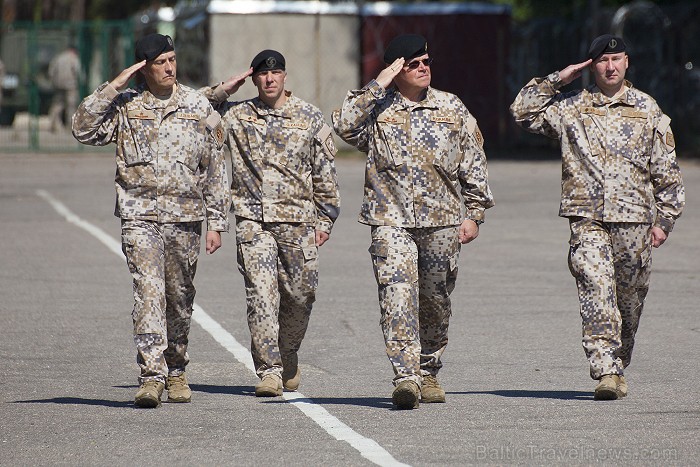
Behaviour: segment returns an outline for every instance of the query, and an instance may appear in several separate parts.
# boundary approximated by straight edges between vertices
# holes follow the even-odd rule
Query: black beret
[[[138,40],[135,46],[135,56],[137,61],[148,60],[153,60],[163,53],[173,51],[174,47],[172,39],[170,36],[154,33],[146,36]]]
[[[412,58],[423,55],[427,53],[427,41],[423,36],[415,34],[404,34],[396,37],[390,41],[386,48],[384,56],[384,62],[388,64],[392,63],[397,59],[402,57],[407,61]]]
[[[282,54],[274,50],[268,50],[264,50],[257,54],[253,59],[250,66],[253,68],[253,73],[256,73],[260,71],[278,70],[285,70],[285,60]]]
[[[606,53],[615,53],[624,52],[626,49],[626,45],[624,41],[621,37],[614,36],[610,34],[604,34],[594,39],[589,47],[588,58],[595,60],[602,55]]]

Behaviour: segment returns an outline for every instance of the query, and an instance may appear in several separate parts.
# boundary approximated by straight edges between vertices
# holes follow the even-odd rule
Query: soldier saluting
[[[387,67],[364,88],[348,92],[340,111],[333,114],[334,129],[341,138],[367,155],[364,195],[359,221],[371,226],[371,255],[378,288],[381,319],[387,354],[395,372],[392,402],[399,409],[416,409],[420,402],[445,402],[445,393],[435,377],[442,366],[441,357],[447,345],[449,319],[452,313],[450,295],[456,284],[460,246],[477,238],[486,210],[494,204],[489,187],[483,141],[476,120],[457,96],[430,87],[432,62],[425,37],[406,33],[395,38],[386,47],[384,58]]]
[[[625,78],[629,62],[624,39],[606,34],[592,40],[586,61],[569,66],[544,78],[534,78],[520,91],[510,109],[517,123],[526,130],[560,140],[562,155],[562,193],[559,215],[569,220],[571,234],[570,239],[569,266],[577,284],[582,322],[583,347],[589,362],[591,378],[599,381],[593,394],[596,400],[608,400],[626,396],[629,389],[623,371],[630,363],[637,329],[649,286],[652,247],[659,247],[665,242],[684,206],[685,193],[675,153],[675,144],[669,119],[650,96],[634,88]],[[580,77],[586,67],[593,73],[595,83],[585,89],[562,93],[558,89]]]
[[[256,373],[260,379],[255,388],[257,397],[281,396],[284,390],[297,390],[302,375],[298,364],[298,353],[307,329],[318,284],[318,250],[330,237],[332,227],[339,214],[340,200],[334,159],[336,152],[331,129],[326,123],[320,110],[285,89],[287,75],[285,57],[277,51],[267,49],[254,56],[248,71],[235,76],[215,87],[202,90],[221,114],[226,127],[232,160],[232,209],[236,216],[237,264],[245,282],[248,323],[251,335],[251,351]],[[238,102],[226,101],[250,75],[259,92],[256,98]]]
[[[117,194],[115,215],[121,219],[122,247],[132,276],[135,304],[132,312],[140,385],[135,397],[137,407],[157,407],[166,386],[169,402],[191,402],[191,392],[184,372],[189,360],[187,345],[195,293],[193,283],[199,254],[202,220],[207,222],[206,253],[214,253],[221,245],[220,231],[228,231],[229,190],[223,151],[223,132],[219,116],[206,99],[194,90],[178,83],[176,79],[176,55],[171,37],[152,33],[139,40],[135,47],[136,64],[122,71],[114,80],[101,85],[81,103],[72,120],[73,136],[82,143],[98,146],[116,144],[116,167],[115,186]],[[140,83],[136,88],[119,92],[134,75]]]

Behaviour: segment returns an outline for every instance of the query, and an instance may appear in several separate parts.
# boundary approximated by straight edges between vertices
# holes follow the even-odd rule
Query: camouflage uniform
[[[238,267],[245,281],[248,323],[251,334],[251,351],[257,374],[260,378],[269,373],[281,375],[284,364],[293,365],[307,328],[318,282],[318,254],[314,231],[319,230],[330,234],[333,225],[339,214],[340,200],[334,160],[336,152],[330,127],[325,124],[321,111],[286,91],[287,101],[281,108],[272,109],[257,97],[243,102],[227,102],[228,95],[221,86],[202,90],[223,117],[228,133],[228,143],[232,157],[232,210],[236,216],[236,237],[238,248]]]
[[[565,94],[557,90],[563,85],[556,71],[545,78],[535,78],[522,89],[510,108],[516,122],[526,130],[559,139],[562,150],[562,194],[559,215],[569,218],[571,231],[569,265],[577,283],[583,327],[583,346],[588,359],[592,378],[598,379],[607,374],[621,374],[630,361],[636,332],[649,284],[652,248],[650,230],[653,225],[670,233],[684,206],[685,194],[674,150],[674,140],[669,120],[651,97],[625,82],[625,92],[614,98],[608,98],[595,85]]]
[[[70,48],[63,51],[52,60],[49,66],[48,72],[53,88],[53,94],[51,106],[49,110],[49,114],[52,130],[64,127],[63,118],[67,123],[77,106],[79,96],[78,91],[79,79],[81,74],[80,63],[77,53],[75,49]]]
[[[230,200],[223,149],[223,131],[219,116],[203,97],[190,88],[178,84],[169,102],[160,100],[142,87],[118,93],[109,83],[105,83],[82,102],[73,118],[73,135],[82,143],[100,146],[115,142],[117,167],[115,181],[117,196],[115,215],[122,219],[122,245],[133,280],[135,304],[132,315],[138,363],[141,369],[139,381],[154,380],[165,382],[165,376],[182,374],[188,362],[187,343],[195,291],[193,283],[200,246],[201,222],[206,218],[209,231],[227,231]]]
[[[441,356],[447,344],[447,330],[451,313],[450,294],[455,286],[460,245],[458,238],[459,225],[467,218],[479,221],[484,220],[484,210],[494,205],[487,179],[487,169],[481,134],[474,118],[455,95],[429,88],[425,99],[419,103],[408,102],[396,89],[386,90],[373,80],[363,89],[349,92],[340,111],[333,114],[334,129],[341,138],[367,155],[364,195],[359,221],[371,226],[372,241],[370,251],[378,287],[382,326],[387,352],[395,373],[394,385],[408,379],[422,385],[422,376],[437,374],[442,365]]]

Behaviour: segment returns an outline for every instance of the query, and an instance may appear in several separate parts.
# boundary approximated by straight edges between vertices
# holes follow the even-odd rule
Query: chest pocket
[[[653,143],[653,131],[652,126],[648,124],[648,113],[631,108],[621,108],[618,118],[619,122],[617,126],[620,139],[619,150],[623,156],[637,166],[644,167],[648,165],[651,155],[651,147]]]
[[[261,143],[267,132],[267,124],[264,119],[252,114],[243,114],[238,117],[241,127],[247,141],[247,145],[250,149],[250,158],[256,160],[262,159],[261,148]]]
[[[307,120],[289,120],[285,119],[281,124],[280,134],[281,138],[276,144],[280,147],[277,151],[280,157],[280,164],[283,165],[296,172],[302,173],[311,172],[310,151],[312,135],[310,133],[310,122]]]
[[[458,169],[462,156],[459,139],[459,126],[461,121],[455,112],[435,112],[430,117],[430,136],[431,140],[428,146],[432,146],[436,149],[435,154],[434,165],[443,170],[451,178],[456,177]],[[471,131],[477,131],[476,122],[474,119],[475,128]]]
[[[566,131],[570,142],[575,143],[570,146],[574,151],[569,155],[575,159],[580,159],[587,155],[586,151],[581,149],[587,148],[591,155],[596,156],[600,156],[604,153],[606,141],[601,127],[604,123],[606,116],[606,109],[589,106],[581,108],[581,125],[576,118],[566,124]]]
[[[185,112],[178,112],[168,117],[173,119],[170,123],[174,125],[175,141],[179,141],[177,161],[186,166],[191,172],[196,173],[200,164],[202,151],[206,143],[205,139],[206,135],[206,122],[199,115]]]
[[[125,163],[127,167],[142,164],[149,164],[155,157],[155,151],[151,146],[151,142],[157,142],[159,126],[159,117],[154,110],[137,108],[135,109],[127,109],[126,129],[121,131],[124,133],[118,138],[122,141]]]
[[[371,152],[374,156],[375,160],[375,165],[378,172],[393,169],[401,166],[403,161],[403,150],[408,146],[407,135],[407,128],[408,124],[406,116],[400,115],[383,113],[378,116],[376,122],[376,132],[371,143]]]

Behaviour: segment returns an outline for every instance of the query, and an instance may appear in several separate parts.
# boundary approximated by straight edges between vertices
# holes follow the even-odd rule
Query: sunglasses
[[[406,66],[408,70],[413,70],[417,69],[420,65],[422,63],[425,67],[429,67],[432,64],[433,60],[432,58],[425,58],[427,59],[413,61],[403,66]]]

